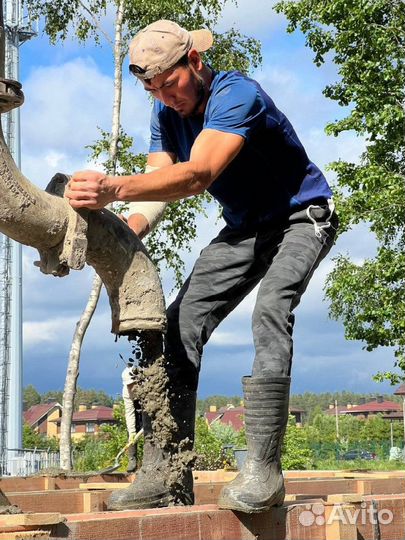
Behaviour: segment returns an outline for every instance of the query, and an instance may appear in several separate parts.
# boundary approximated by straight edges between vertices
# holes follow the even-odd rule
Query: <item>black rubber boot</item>
[[[245,406],[245,422],[248,451],[246,460],[239,475],[222,489],[218,503],[219,508],[231,509],[247,513],[256,513],[263,512],[274,506],[278,506],[283,504],[285,494],[284,483],[280,462],[281,446],[288,419],[288,410],[290,377],[243,377],[243,383]]]
[[[127,473],[131,473],[136,471],[137,465],[137,445],[132,443],[129,447],[127,452],[128,456],[128,460]]]
[[[114,491],[107,504],[109,510],[137,509],[163,507],[170,505],[192,505],[194,501],[191,451],[194,439],[196,400],[196,392],[183,390],[170,393],[171,408],[172,414],[178,426],[178,431],[164,449],[158,446],[154,437],[151,419],[146,413],[142,414],[144,433],[144,456],[142,464],[133,483],[127,488]]]

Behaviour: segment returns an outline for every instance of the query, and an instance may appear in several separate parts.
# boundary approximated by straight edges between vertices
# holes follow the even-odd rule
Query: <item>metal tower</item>
[[[2,465],[5,465],[7,458],[7,449],[17,449],[22,447],[22,252],[22,245],[0,234],[0,390],[0,456]],[[5,78],[19,80],[19,46],[36,34],[24,20],[21,0],[5,0],[4,5],[5,51]],[[20,113],[18,107],[2,116],[4,134],[6,142],[17,166],[21,167],[20,134]],[[1,472],[8,474],[7,470]]]

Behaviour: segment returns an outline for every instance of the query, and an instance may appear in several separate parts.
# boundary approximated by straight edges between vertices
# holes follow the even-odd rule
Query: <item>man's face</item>
[[[149,92],[157,99],[167,106],[175,110],[181,116],[185,118],[194,115],[198,113],[205,94],[205,87],[203,79],[198,75],[192,65],[180,66],[174,69],[170,69],[154,77],[150,82],[143,81],[145,90]]]

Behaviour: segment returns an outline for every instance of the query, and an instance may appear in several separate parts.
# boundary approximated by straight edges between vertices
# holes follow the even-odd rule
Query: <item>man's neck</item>
[[[213,71],[211,68],[204,64],[200,75],[204,82],[205,88],[205,94],[203,99],[196,112],[196,114],[203,114],[205,110],[210,94],[209,90],[212,82],[213,76]]]

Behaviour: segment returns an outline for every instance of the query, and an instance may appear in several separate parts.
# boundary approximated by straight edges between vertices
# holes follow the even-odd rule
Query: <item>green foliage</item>
[[[96,161],[103,166],[105,173],[110,175],[115,173],[125,175],[127,175],[144,172],[146,161],[146,154],[140,153],[135,155],[132,151],[134,141],[132,137],[125,133],[121,126],[119,133],[115,161],[109,156],[111,134],[99,127],[100,138],[92,144],[85,147],[91,150],[89,159]]]
[[[224,447],[231,446],[236,449],[242,449],[247,447],[246,433],[244,428],[237,432],[230,426],[215,421],[210,427],[203,418],[199,417],[196,422],[196,435],[195,450],[198,456],[195,468],[198,470],[212,470],[220,468],[230,464],[235,466],[235,461],[231,449],[224,451]],[[290,416],[282,450],[282,461],[284,469],[301,469],[310,468],[313,456],[308,437],[308,433],[301,428],[296,426],[294,417]]]
[[[355,337],[366,342],[366,350],[370,351],[380,346],[390,346],[395,347],[395,365],[405,374],[405,304],[404,300],[405,280],[405,253],[381,246],[375,259],[367,259],[361,264],[354,263],[348,257],[340,256],[336,259],[335,268],[328,277],[327,284],[327,296],[332,300],[331,313],[334,317],[342,317],[345,323],[345,334],[347,338]],[[389,379],[392,384],[397,384],[401,378],[397,373],[389,372],[381,372],[376,375],[377,380]]]
[[[39,404],[41,401],[41,397],[39,393],[35,388],[34,386],[30,384],[23,389],[23,398],[24,410],[28,410],[31,406]]]
[[[218,421],[211,424],[210,429],[215,437],[220,441],[221,441],[222,445],[236,445],[236,437],[237,433],[230,424],[225,424]]]
[[[229,404],[236,406],[240,406],[243,399],[239,396],[232,396],[214,395],[208,397],[204,400],[200,399],[197,400],[197,411],[199,415],[203,414],[209,410],[210,406],[216,406],[217,410]]]
[[[145,244],[149,254],[156,265],[162,270],[162,267],[170,269],[174,272],[174,287],[180,287],[183,281],[184,263],[180,255],[181,252],[185,250],[191,252],[193,241],[197,238],[196,216],[200,214],[207,217],[205,209],[207,203],[211,200],[211,196],[206,192],[200,195],[170,203],[166,209],[163,217],[158,226],[147,236]]]
[[[333,458],[317,460],[314,468],[318,470],[337,470],[341,469],[354,470],[352,469],[367,471],[379,471],[404,470],[404,462],[394,460],[390,461],[386,459],[382,460],[378,459],[377,460],[363,461],[365,460],[349,461],[337,460]]]
[[[347,116],[326,126],[327,133],[334,135],[350,130],[365,138],[367,147],[358,164],[339,161],[329,166],[336,172],[338,185],[336,198],[341,222],[341,232],[360,222],[367,222],[379,243],[375,257],[358,264],[347,257],[338,257],[335,268],[327,283],[326,294],[332,302],[331,315],[344,321],[347,338],[365,340],[368,351],[387,344],[395,349],[395,365],[403,378],[405,367],[404,308],[403,294],[404,286],[405,207],[405,142],[403,129],[405,109],[405,11],[403,0],[286,0],[278,3],[276,9],[288,16],[290,33],[299,27],[306,36],[306,43],[315,53],[314,61],[318,66],[331,59],[337,67],[340,79],[325,88],[324,95],[346,108]],[[400,376],[390,372],[378,374],[377,380],[387,379],[394,383],[398,382]]]
[[[313,456],[312,452],[309,446],[309,442],[307,436],[307,432],[300,427],[297,427],[296,422],[294,417],[290,415],[283,444],[282,453],[282,467],[286,470],[294,469],[295,470],[312,468],[311,467]]]
[[[113,403],[113,398],[101,390],[89,389],[83,389],[78,386],[75,398],[74,406],[74,410],[78,410],[79,405],[82,404],[89,406],[96,404],[103,406],[111,407]],[[49,391],[41,395],[41,403],[46,403],[50,399],[51,399],[62,404],[63,396],[63,391]]]
[[[127,443],[128,439],[128,434],[126,428],[124,407],[122,399],[114,409],[114,417],[116,421],[115,425],[106,424],[101,426],[100,433],[96,436],[87,436],[75,443],[74,450],[74,468],[78,471],[93,471],[103,469],[114,464],[117,455]],[[120,462],[120,467],[116,470],[122,472],[127,469],[128,459],[125,453]],[[143,439],[141,438],[137,444],[138,459],[141,460],[143,453]]]
[[[105,455],[104,437],[98,435],[98,436],[85,435],[80,441],[74,443],[73,448],[73,465],[75,470],[79,472],[85,472],[101,470],[111,464],[109,457]]]
[[[211,470],[222,469],[227,460],[223,448],[224,444],[222,440],[217,437],[212,429],[208,425],[204,418],[198,416],[196,420],[195,443],[194,449],[198,457],[193,467],[197,470]]]
[[[55,437],[48,437],[44,435],[38,433],[32,428],[28,424],[24,423],[23,428],[23,448],[28,449],[45,449],[56,452],[59,451],[59,440]]]
[[[339,415],[338,420],[339,438],[337,438],[336,421],[334,416],[319,414],[314,419],[311,425],[306,425],[303,429],[307,436],[310,448],[314,451],[317,468],[319,459],[336,459],[348,450],[356,449],[367,450],[376,454],[379,459],[386,459],[389,454],[391,435],[391,429],[390,422],[383,419],[381,415],[371,416],[366,419],[350,415]],[[394,446],[401,446],[403,441],[403,422],[393,422],[393,438]]]

